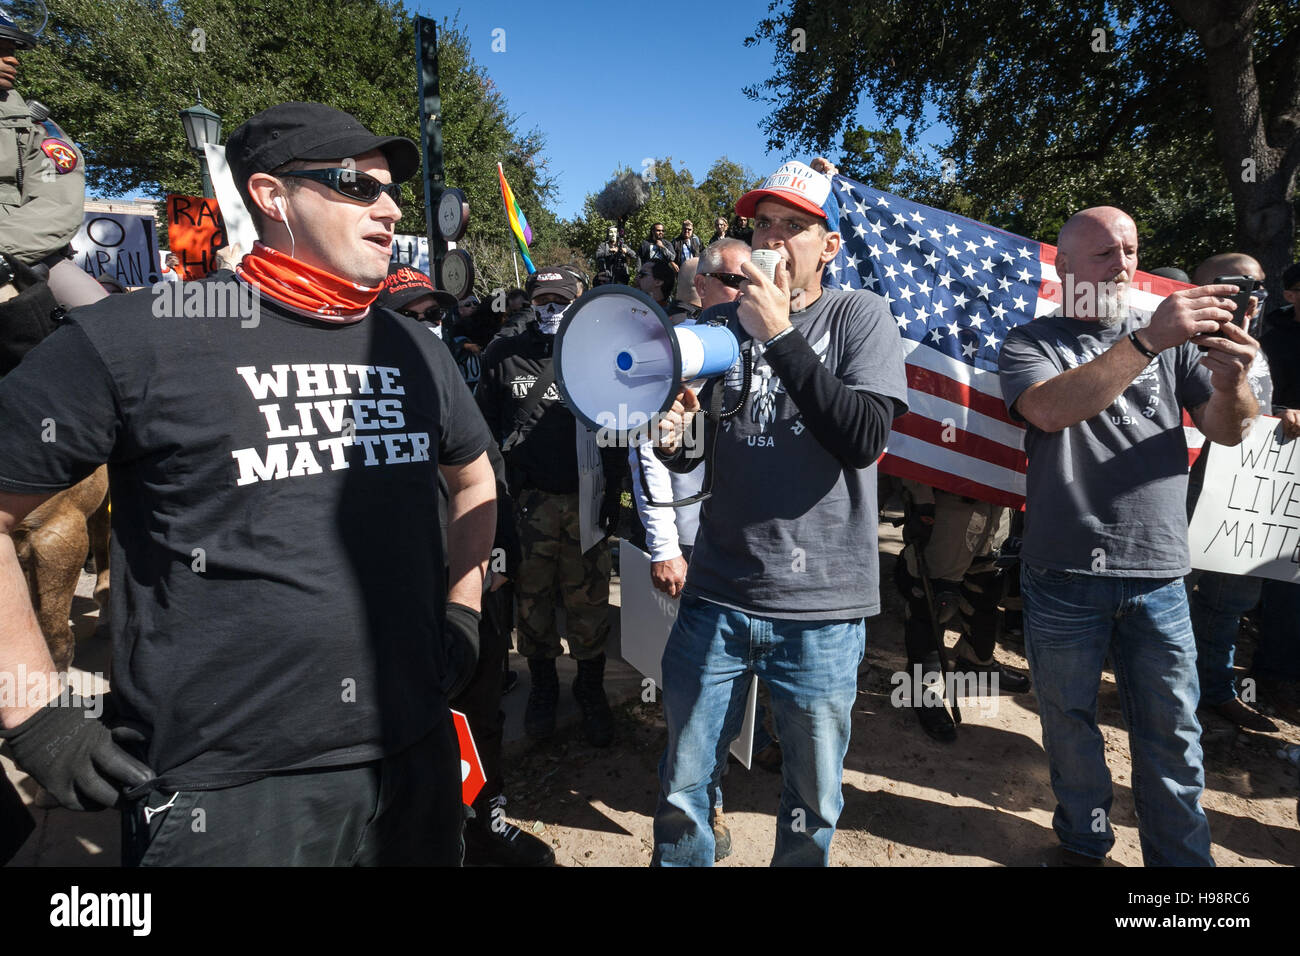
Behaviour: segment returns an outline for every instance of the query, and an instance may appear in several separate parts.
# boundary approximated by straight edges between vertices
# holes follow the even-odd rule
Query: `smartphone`
[[[1230,296],[1237,307],[1233,313],[1232,323],[1243,329],[1247,327],[1246,313],[1250,310],[1252,294],[1256,285],[1256,280],[1249,276],[1216,276],[1208,285],[1234,285],[1238,288],[1239,292]],[[1224,337],[1222,330],[1211,333],[1206,333],[1199,337]],[[1208,351],[1204,346],[1197,346],[1202,351]]]

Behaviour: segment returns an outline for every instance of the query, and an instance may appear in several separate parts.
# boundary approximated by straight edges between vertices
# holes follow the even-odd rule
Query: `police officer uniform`
[[[106,293],[97,283],[67,257],[68,245],[82,224],[84,214],[85,162],[80,150],[39,104],[28,104],[15,89],[9,89],[0,100],[0,252],[34,268],[39,276],[48,272],[49,287],[60,304],[70,308],[96,301]],[[0,40],[11,40],[19,50],[34,47],[35,37],[17,28],[13,21],[0,14]]]

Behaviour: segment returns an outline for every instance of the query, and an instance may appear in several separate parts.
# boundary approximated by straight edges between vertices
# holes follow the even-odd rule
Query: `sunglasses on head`
[[[284,177],[304,178],[323,183],[347,198],[369,204],[376,202],[382,193],[386,193],[400,209],[402,199],[402,191],[399,183],[383,183],[369,174],[348,168],[332,168],[319,170],[303,170],[291,171],[279,174]]]
[[[711,272],[702,274],[714,278],[728,287],[734,289],[739,289],[742,283],[748,280],[745,276],[731,273]]]

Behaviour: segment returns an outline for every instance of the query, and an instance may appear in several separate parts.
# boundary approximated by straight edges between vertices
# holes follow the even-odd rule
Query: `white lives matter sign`
[[[1288,440],[1283,436],[1278,418],[1260,415],[1240,445],[1233,447],[1210,445],[1203,488],[1188,531],[1192,566],[1198,569],[1300,582],[1300,439]]]

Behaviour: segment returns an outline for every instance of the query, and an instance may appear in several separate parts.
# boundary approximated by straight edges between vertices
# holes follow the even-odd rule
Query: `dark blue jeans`
[[[1190,614],[1196,641],[1200,699],[1204,705],[1213,706],[1228,703],[1236,697],[1233,664],[1241,617],[1259,602],[1262,579],[1207,571],[1191,573],[1185,581],[1189,589],[1195,584],[1195,591],[1189,591]]]
[[[1252,665],[1252,673],[1256,678],[1286,681],[1300,681],[1300,583],[1268,579],[1262,584],[1262,608],[1259,640]]]
[[[1199,802],[1205,781],[1197,713],[1198,695],[1195,645],[1183,580],[1109,577],[1021,566],[1027,656],[1036,688],[1052,787],[1058,801],[1052,824],[1064,848],[1095,858],[1105,857],[1115,842],[1109,818],[1114,793],[1096,717],[1102,666],[1108,654],[1113,666],[1130,743],[1133,785],[1143,859],[1147,865],[1211,865],[1209,824]]]
[[[784,620],[755,617],[693,597],[683,597],[662,661],[664,711],[668,729],[667,748],[660,766],[661,791],[654,821],[654,866],[711,866],[714,859],[714,838],[709,822],[711,783],[741,725],[751,674],[755,674],[769,686],[773,714],[783,753],[783,790],[778,811],[773,865],[825,866],[828,862],[830,845],[843,804],[841,782],[857,691],[857,671],[865,649],[865,620]]]

